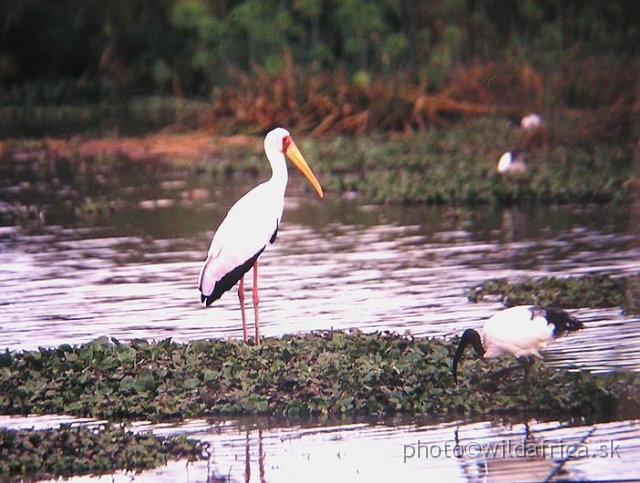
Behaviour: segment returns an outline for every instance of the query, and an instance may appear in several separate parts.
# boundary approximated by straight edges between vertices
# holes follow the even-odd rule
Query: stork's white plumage
[[[284,198],[288,177],[285,154],[308,179],[320,197],[324,196],[323,191],[318,181],[294,142],[289,132],[281,127],[268,132],[264,140],[264,150],[273,172],[270,179],[254,188],[237,201],[231,208],[214,235],[208,253],[207,258],[201,270],[199,280],[199,288],[201,292],[201,302],[208,306],[240,281],[238,295],[241,307],[244,339],[248,340],[244,302],[244,276],[253,266],[253,298],[255,321],[255,342],[259,344],[258,285],[258,258],[268,243],[273,243],[283,214]]]
[[[483,327],[481,334],[472,328],[464,331],[453,360],[453,380],[457,383],[457,366],[466,347],[471,344],[478,356],[485,358],[497,358],[507,354],[523,360],[529,360],[533,357],[542,358],[540,351],[544,350],[551,341],[564,334],[584,328],[580,321],[563,310],[557,307],[544,307],[528,305],[510,307],[497,313],[487,320]]]

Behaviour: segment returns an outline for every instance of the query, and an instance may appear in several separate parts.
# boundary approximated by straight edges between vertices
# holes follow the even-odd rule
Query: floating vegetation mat
[[[469,300],[477,302],[485,295],[500,295],[507,306],[526,304],[548,305],[555,303],[565,308],[576,308],[580,307],[599,308],[622,307],[627,314],[640,313],[640,276],[636,275],[625,277],[612,277],[608,275],[595,274],[578,277],[557,278],[553,277],[543,277],[516,282],[512,282],[504,278],[488,280],[480,286],[470,290],[468,294]]]
[[[208,458],[207,444],[179,436],[167,438],[159,437],[147,432],[135,433],[127,430],[121,425],[106,424],[89,428],[66,425],[62,425],[57,429],[33,430],[35,429],[15,430],[0,428],[0,481],[28,481],[81,475],[110,473],[120,470],[134,472],[155,468],[172,460],[183,460],[194,461]]]
[[[492,377],[491,373],[517,362],[511,360],[497,361],[465,360],[460,369],[458,386],[452,382],[451,357],[459,339],[416,338],[390,333],[330,332],[264,338],[260,346],[248,345],[236,340],[202,340],[184,344],[168,339],[153,343],[138,339],[126,344],[102,337],[86,344],[0,354],[0,414],[66,414],[107,419],[143,419],[152,421],[221,415],[266,414],[285,416],[355,414],[393,414],[472,415],[529,411],[538,414],[575,414],[607,417],[621,404],[638,396],[637,374],[612,374],[600,375],[551,369],[538,362],[533,368],[526,389],[519,370],[502,377]]]

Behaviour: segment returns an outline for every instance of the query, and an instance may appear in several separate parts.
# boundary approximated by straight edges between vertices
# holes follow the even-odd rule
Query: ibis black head
[[[475,329],[466,329],[462,335],[457,349],[453,359],[452,369],[454,382],[457,383],[457,367],[465,349],[468,345],[472,345],[476,353],[479,357],[483,357],[484,353],[486,352],[482,344],[480,335]]]

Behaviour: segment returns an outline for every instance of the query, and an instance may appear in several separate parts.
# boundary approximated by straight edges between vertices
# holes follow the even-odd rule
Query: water
[[[190,169],[178,170],[151,163],[76,164],[44,156],[1,165],[0,226],[0,347],[18,350],[69,343],[79,344],[104,334],[124,341],[134,338],[188,340],[242,336],[236,291],[228,292],[208,310],[200,306],[196,280],[214,229],[231,202],[258,179],[251,177],[214,178]],[[314,199],[298,176],[292,174],[284,218],[276,242],[260,256],[261,329],[264,336],[329,329],[391,330],[414,335],[452,337],[468,327],[478,327],[503,305],[493,297],[476,304],[467,301],[467,291],[488,278],[505,277],[516,279],[547,275],[563,276],[600,273],[622,276],[640,272],[639,215],[626,208],[590,206],[464,211],[447,208],[366,206],[357,200]],[[445,481],[515,481],[517,476],[543,482],[551,473],[565,479],[639,477],[634,464],[640,454],[640,422],[623,413],[618,420],[593,424],[582,421],[429,421],[418,419],[328,421],[300,423],[270,420],[188,421],[172,426],[152,426],[160,434],[183,432],[211,442],[214,453],[208,465],[178,463],[136,476],[135,481],[207,481],[208,475],[228,476],[234,481],[292,481],[333,478],[363,480],[381,476],[411,481],[430,473]],[[594,372],[640,370],[640,324],[637,316],[626,316],[617,309],[571,311],[585,322],[586,330],[555,342],[546,354],[546,365]],[[592,449],[613,441],[621,443],[621,458],[583,457],[564,461],[560,458],[453,457],[407,458],[407,452],[428,443],[434,452],[455,441],[491,445],[523,439],[527,429],[538,440],[583,444]],[[16,426],[59,425],[57,417],[0,419],[0,424]],[[128,481],[132,475],[113,475],[113,481]]]
[[[151,425],[143,423],[135,425],[135,430],[151,430],[160,435],[185,434],[211,443],[211,460],[194,463],[173,462],[159,468],[136,475],[119,472],[109,477],[108,481],[171,482],[242,481],[247,482],[350,481],[421,481],[429,477],[451,482],[526,481],[627,481],[638,476],[637,457],[640,452],[640,419],[587,424],[578,420],[559,421],[515,420],[453,421],[436,423],[399,418],[379,421],[351,420],[300,423],[254,418],[228,421],[192,420],[176,425]],[[46,428],[73,421],[69,418],[47,416],[27,418],[0,418],[0,423],[11,428],[27,427]],[[72,483],[104,481],[104,477],[83,476],[69,479]],[[77,420],[77,424],[93,424],[87,420]]]

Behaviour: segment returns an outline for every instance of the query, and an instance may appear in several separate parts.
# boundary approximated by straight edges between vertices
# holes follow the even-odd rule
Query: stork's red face
[[[282,140],[282,152],[285,153],[287,152],[292,142],[292,140],[291,136],[287,136],[284,136]]]

